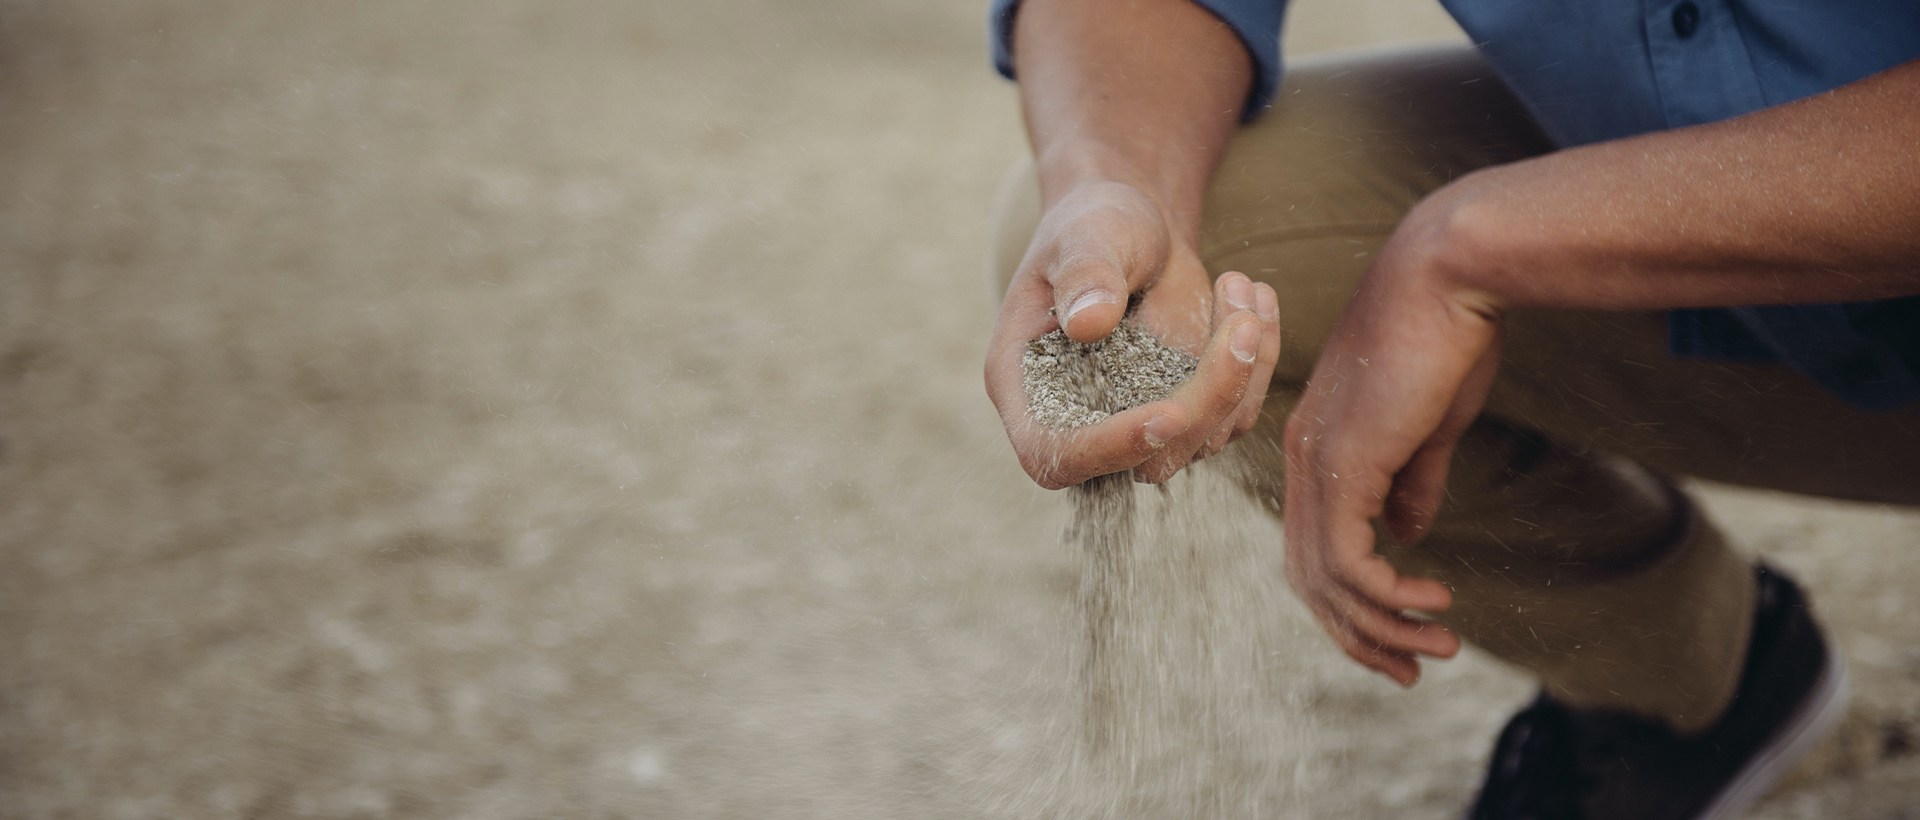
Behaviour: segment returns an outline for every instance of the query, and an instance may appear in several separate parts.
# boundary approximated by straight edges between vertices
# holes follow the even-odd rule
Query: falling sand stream
[[[1065,817],[1248,818],[1298,815],[1299,785],[1309,778],[1312,761],[1301,754],[1310,726],[1289,677],[1281,625],[1285,600],[1271,530],[1254,527],[1261,512],[1247,499],[1237,444],[1158,486],[1137,485],[1129,472],[1097,477],[1068,490],[1073,511],[1063,539],[1084,557],[1077,601],[1085,636],[1078,650],[1080,726],[1061,762],[1068,770],[1048,814]],[[1124,324],[1110,339],[1083,346],[1056,333],[1030,343],[1026,358],[1026,385],[1036,421],[1052,427],[1076,427],[1165,396],[1194,370],[1193,358],[1163,345],[1138,326]]]

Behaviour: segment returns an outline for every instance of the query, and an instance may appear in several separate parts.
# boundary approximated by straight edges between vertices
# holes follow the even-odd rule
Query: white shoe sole
[[[1772,740],[1757,753],[1696,820],[1734,820],[1742,815],[1836,729],[1846,711],[1850,696],[1847,668],[1838,644],[1823,630],[1822,637],[1826,644],[1828,660],[1820,680],[1806,700]]]

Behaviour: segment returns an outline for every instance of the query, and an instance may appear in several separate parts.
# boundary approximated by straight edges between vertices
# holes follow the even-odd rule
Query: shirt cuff
[[[1284,0],[1189,0],[1210,12],[1230,27],[1246,48],[1254,64],[1253,84],[1241,114],[1242,121],[1252,120],[1269,106],[1280,82],[1282,69],[1279,42]],[[1015,77],[1011,48],[1015,18],[1020,0],[993,0],[989,16],[989,34],[993,64],[1000,74],[1011,80]]]

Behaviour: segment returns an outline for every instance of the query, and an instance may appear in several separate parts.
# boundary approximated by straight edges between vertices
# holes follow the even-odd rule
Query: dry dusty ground
[[[976,0],[245,3],[234,0],[6,1],[0,10],[0,818],[462,817],[843,818],[983,817],[1022,781],[1008,767],[1048,724],[1037,693],[1059,693],[1076,559],[1055,542],[1063,506],[1018,473],[977,380],[992,308],[980,273],[986,204],[999,172],[1023,150],[1011,89],[988,74]],[[1909,757],[1920,700],[1920,515],[1716,490],[1710,504],[1739,537],[1803,575],[1843,634],[1864,692],[1828,773],[1774,798],[1763,817],[1920,817],[1920,758]],[[1408,694],[1351,670],[1317,634],[1296,624],[1299,678],[1320,728],[1301,742],[1321,773],[1299,796],[1300,816],[1449,818],[1468,797],[1492,732],[1528,686],[1480,657],[1462,658]],[[1449,32],[1435,5],[1301,0],[1290,40],[1296,52]]]

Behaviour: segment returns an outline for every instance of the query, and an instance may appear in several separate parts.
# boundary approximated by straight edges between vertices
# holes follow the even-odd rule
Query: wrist
[[[1442,299],[1452,306],[1495,320],[1511,306],[1513,294],[1501,278],[1505,221],[1491,211],[1484,199],[1474,196],[1468,186],[1454,184],[1423,200],[1404,220],[1374,266],[1374,274],[1400,280],[1391,290],[1425,293]]]

